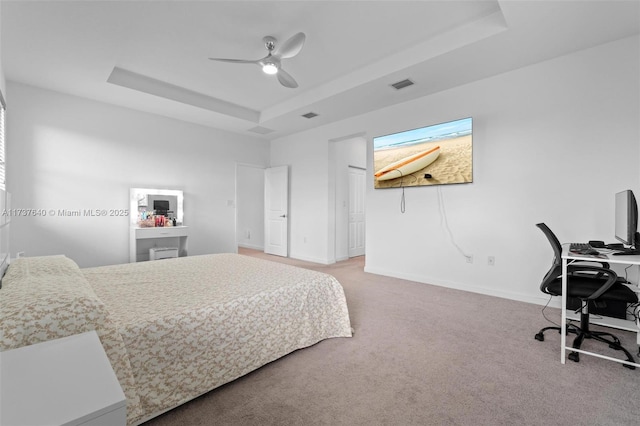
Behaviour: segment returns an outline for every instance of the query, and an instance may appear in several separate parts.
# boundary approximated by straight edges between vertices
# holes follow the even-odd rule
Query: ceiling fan
[[[253,60],[218,58],[208,58],[211,60],[224,62],[256,64],[262,67],[263,72],[267,74],[276,74],[279,82],[284,86],[290,88],[297,88],[298,84],[293,77],[282,69],[281,64],[281,60],[291,58],[297,55],[301,50],[304,44],[306,37],[304,33],[299,32],[287,40],[280,46],[276,47],[277,40],[271,36],[264,37],[263,40],[268,51],[268,55],[261,59]]]

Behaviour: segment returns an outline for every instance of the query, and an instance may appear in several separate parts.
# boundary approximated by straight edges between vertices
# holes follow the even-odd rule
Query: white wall
[[[189,255],[236,251],[235,220],[235,175],[236,161],[268,166],[269,142],[196,125],[19,84],[9,81],[7,88],[11,102],[7,115],[8,190],[13,193],[12,207],[57,212],[43,217],[15,217],[12,222],[11,239],[12,254],[24,250],[27,256],[65,254],[83,267],[128,262],[129,217],[63,217],[58,214],[58,210],[113,209],[128,209],[129,187],[180,189],[184,191],[184,223],[190,227]]]
[[[273,163],[291,164],[291,216],[302,219],[291,221],[291,257],[330,259],[328,240],[317,230],[329,222],[330,213],[308,195],[323,199],[331,178],[328,165],[328,141],[350,134],[365,133],[369,137],[368,160],[366,271],[528,301],[540,302],[539,282],[551,263],[551,250],[544,236],[534,225],[545,221],[564,242],[594,239],[613,241],[613,194],[628,187],[640,194],[640,127],[639,37],[635,36],[524,68],[340,122],[272,141],[271,158]],[[406,189],[406,213],[400,211],[401,189],[373,190],[371,137],[469,116],[474,118],[474,183]],[[476,259],[469,265],[455,245]],[[299,243],[302,235],[312,236],[306,246]],[[495,256],[495,266],[487,266],[487,256]]]
[[[236,171],[236,178],[237,240],[238,246],[260,250],[264,250],[264,182],[265,184],[264,174],[265,168],[250,165],[238,164]]]

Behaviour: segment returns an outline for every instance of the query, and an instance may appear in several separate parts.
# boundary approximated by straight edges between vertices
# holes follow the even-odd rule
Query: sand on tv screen
[[[472,182],[472,117],[428,126],[373,138],[374,154],[374,188],[382,188],[403,187],[447,184],[468,183]]]

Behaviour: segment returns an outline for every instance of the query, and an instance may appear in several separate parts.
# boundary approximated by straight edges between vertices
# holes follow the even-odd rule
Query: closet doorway
[[[329,145],[330,161],[330,176],[333,176],[334,201],[335,215],[334,228],[334,240],[329,242],[334,244],[333,254],[335,261],[341,261],[352,257],[365,255],[365,214],[366,186],[367,141],[361,134],[330,141]]]

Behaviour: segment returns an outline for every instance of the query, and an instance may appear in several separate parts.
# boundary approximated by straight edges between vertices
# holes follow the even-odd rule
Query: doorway
[[[334,222],[330,224],[330,248],[333,246],[333,259],[338,262],[352,257],[365,255],[365,216],[367,145],[366,138],[360,134],[330,141],[329,145],[330,159],[330,177],[332,181],[330,187],[334,190],[330,197],[330,205],[335,210]]]
[[[236,243],[237,247],[253,249],[263,251],[264,249],[264,191],[265,179],[264,181],[265,170],[264,166],[245,164],[236,164]]]

